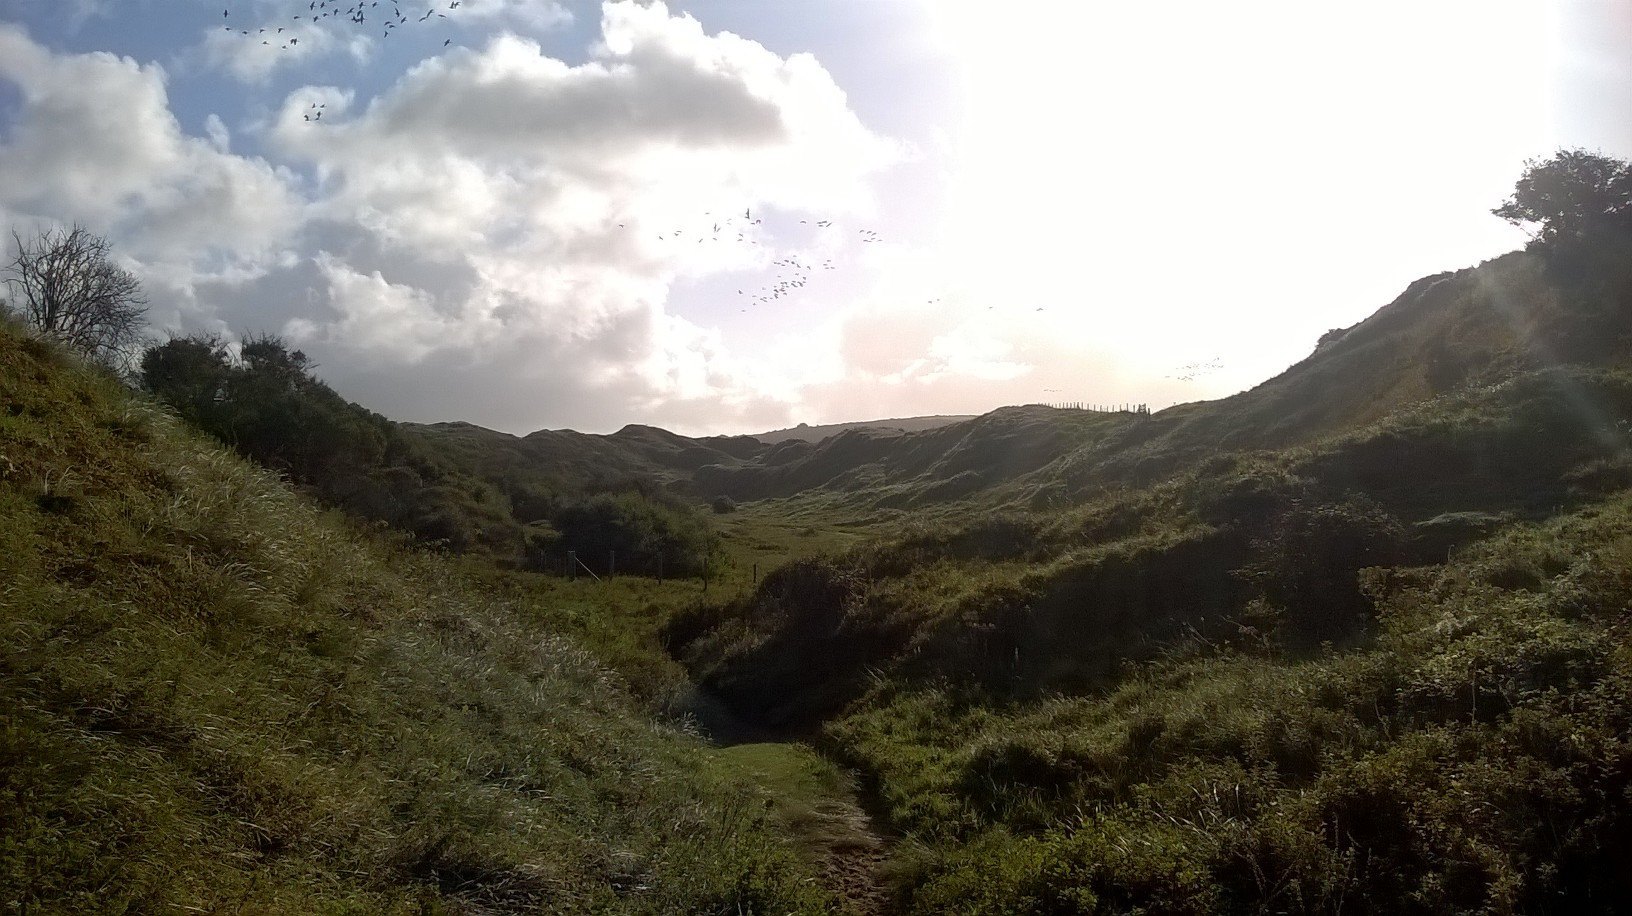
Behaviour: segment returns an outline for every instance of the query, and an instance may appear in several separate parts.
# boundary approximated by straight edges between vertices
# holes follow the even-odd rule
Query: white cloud
[[[207,30],[197,52],[208,68],[229,74],[242,83],[258,86],[265,85],[280,68],[308,65],[314,60],[342,53],[361,63],[367,61],[375,45],[373,38],[367,33],[328,23],[302,21],[279,24],[281,20],[267,19],[244,29],[225,27]]]
[[[361,105],[339,88],[309,87],[289,95],[266,130],[278,149],[311,165],[326,192],[313,208],[323,221],[359,227],[391,254],[377,267],[351,265],[343,283],[336,261],[324,266],[336,312],[301,316],[291,332],[379,362],[386,353],[405,360],[524,360],[526,353],[557,352],[573,366],[572,384],[618,403],[611,415],[636,411],[653,421],[711,403],[719,413],[785,411],[789,386],[757,376],[730,355],[717,332],[671,313],[666,305],[674,280],[763,262],[769,255],[746,244],[700,245],[694,238],[745,208],[821,206],[829,213],[868,207],[867,180],[896,157],[897,149],[862,126],[829,76],[809,56],[779,57],[756,43],[731,35],[707,35],[696,21],[655,4],[611,3],[604,7],[602,40],[585,63],[569,66],[526,38],[502,34],[480,50],[457,49],[418,64],[385,92]],[[466,277],[433,297],[418,296],[400,276],[408,261]],[[368,334],[365,325],[401,321],[401,333]],[[402,400],[381,409],[423,416],[420,405]],[[693,232],[678,245],[657,240],[681,226]],[[527,397],[518,390],[488,398],[493,402]],[[533,368],[518,362],[518,378]],[[322,105],[322,122],[308,119]]]
[[[561,27],[573,21],[572,13],[561,4],[544,0],[462,0],[456,21],[460,23],[491,21],[497,21],[541,30]]]
[[[847,316],[840,327],[841,353],[846,363],[826,378],[812,381],[799,391],[802,419],[812,422],[832,422],[862,418],[979,412],[1007,405],[1062,402],[1149,403],[1154,410],[1197,397],[1196,385],[1168,379],[1153,381],[1135,359],[1104,342],[1071,333],[1044,313],[1003,310],[954,300],[939,308],[895,307],[861,310]]]
[[[366,355],[374,362],[405,364],[417,363],[438,347],[467,343],[476,329],[473,323],[459,321],[459,316],[440,313],[431,295],[412,286],[388,283],[378,270],[365,276],[327,252],[319,252],[315,261],[327,285],[328,306],[340,317],[322,326],[309,317],[294,318],[284,326],[284,333],[297,343],[308,344],[320,338],[330,342],[341,341],[345,349]]]
[[[207,137],[218,152],[225,153],[229,151],[231,139],[230,132],[225,124],[217,114],[212,113],[206,117],[205,125]]]
[[[12,214],[83,222],[123,237],[125,253],[144,259],[191,260],[217,255],[245,256],[271,249],[299,224],[301,204],[290,189],[291,176],[263,160],[230,155],[222,147],[225,129],[216,120],[213,141],[185,135],[170,110],[162,68],[109,54],[54,55],[14,26],[0,25],[0,78],[16,87],[23,102],[0,150],[0,205]]]
[[[21,12],[30,7],[48,7],[54,16],[61,17],[69,33],[78,33],[87,22],[92,19],[108,17],[115,9],[115,0],[10,0]]]
[[[734,212],[751,203],[842,210],[866,207],[863,179],[889,163],[897,151],[862,127],[827,74],[807,55],[781,59],[759,45],[731,35],[709,36],[690,17],[673,17],[659,4],[647,8],[625,3],[606,6],[603,45],[593,59],[575,67],[550,57],[532,40],[502,35],[480,51],[457,50],[423,63],[351,120],[329,110],[319,131],[305,120],[309,95],[292,95],[278,117],[272,133],[289,153],[307,158],[342,185],[334,204],[366,212],[379,230],[421,245],[467,244],[545,234],[564,242],[581,233],[601,233],[617,222],[661,231],[704,212]]]
[[[464,419],[519,431],[555,424],[602,429],[640,420],[697,432],[783,423],[796,392],[785,373],[752,367],[730,351],[716,326],[674,313],[673,285],[766,263],[775,245],[735,244],[734,225],[725,244],[703,245],[696,234],[747,209],[841,216],[871,209],[870,180],[902,152],[862,124],[829,74],[810,55],[781,56],[736,35],[706,33],[697,21],[658,4],[607,3],[600,40],[582,63],[566,64],[529,39],[501,33],[479,49],[456,48],[419,63],[371,98],[344,86],[307,86],[286,95],[265,120],[240,126],[241,146],[259,144],[269,159],[233,154],[234,130],[211,114],[198,137],[186,135],[171,111],[163,68],[109,54],[53,54],[13,27],[0,27],[0,79],[17,84],[24,103],[0,150],[0,210],[89,223],[139,261],[159,322],[231,331],[276,330],[312,353],[338,390],[400,419]],[[222,31],[203,45],[209,60],[254,87],[284,62],[333,50],[314,37],[268,58],[256,38]],[[969,364],[971,347],[952,337],[939,343],[944,364]],[[465,3],[496,22],[523,14],[522,5]]]

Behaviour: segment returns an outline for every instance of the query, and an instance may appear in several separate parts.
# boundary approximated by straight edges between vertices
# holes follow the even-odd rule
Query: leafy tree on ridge
[[[1608,235],[1632,233],[1632,163],[1580,149],[1561,150],[1546,160],[1526,160],[1524,173],[1516,184],[1513,194],[1492,213],[1532,233],[1532,247],[1552,248],[1561,244],[1595,240]]]

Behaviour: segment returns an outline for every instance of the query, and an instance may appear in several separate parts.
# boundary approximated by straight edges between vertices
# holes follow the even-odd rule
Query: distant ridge
[[[755,434],[750,436],[770,445],[786,441],[795,440],[814,443],[844,432],[857,429],[896,430],[903,432],[914,432],[933,429],[973,419],[977,415],[936,415],[916,417],[870,420],[812,426],[804,424],[795,427]]]
[[[1604,369],[1623,364],[1632,336],[1632,307],[1617,297],[1603,305],[1553,274],[1537,254],[1516,251],[1473,267],[1421,277],[1368,319],[1321,336],[1309,356],[1249,390],[1218,400],[1175,405],[1154,413],[1034,404],[1001,408],[976,417],[940,415],[799,426],[752,435],[690,438],[650,426],[630,425],[610,435],[542,430],[520,438],[464,424],[401,425],[442,460],[507,492],[517,479],[548,492],[641,490],[646,487],[707,502],[722,497],[741,503],[823,491],[830,499],[880,510],[977,501],[986,505],[1043,506],[1081,501],[1106,487],[1151,485],[1218,455],[1295,447],[1362,432],[1402,409],[1488,387],[1519,375],[1561,366]]]

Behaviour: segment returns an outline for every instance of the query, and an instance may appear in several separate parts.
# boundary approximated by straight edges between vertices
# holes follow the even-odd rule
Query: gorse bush
[[[615,562],[618,570],[632,573],[682,575],[700,574],[709,549],[709,534],[693,509],[632,494],[600,494],[582,499],[561,500],[550,514],[550,521],[560,534],[560,544],[573,544],[580,558],[595,565]]]
[[[1528,160],[1512,195],[1492,212],[1503,219],[1532,231],[1533,245],[1546,249],[1602,243],[1606,237],[1621,235],[1632,239],[1632,163],[1580,149],[1561,150],[1546,160]]]
[[[148,349],[141,361],[142,380],[146,389],[175,409],[185,420],[265,466],[282,472],[298,483],[320,487],[331,493],[343,480],[378,470],[390,448],[403,449],[394,439],[390,421],[348,403],[311,375],[308,357],[271,336],[246,339],[236,356],[224,340],[212,336],[179,337]]]

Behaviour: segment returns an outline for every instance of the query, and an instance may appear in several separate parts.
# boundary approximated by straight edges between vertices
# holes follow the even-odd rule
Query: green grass
[[[831,504],[830,500],[815,498],[766,500],[747,504],[733,512],[713,516],[720,540],[719,560],[711,590],[717,586],[722,594],[739,594],[755,587],[755,570],[760,578],[790,561],[846,548],[875,537],[882,527],[897,519],[893,514],[862,513]]]
[[[711,764],[699,740],[653,721],[622,681],[505,590],[473,582],[440,557],[402,552],[313,507],[271,475],[232,457],[48,346],[9,331],[0,334],[0,771],[0,898],[10,912],[51,913],[207,910],[242,912],[618,911],[659,913],[820,911],[828,904],[812,869],[763,808],[758,789]]]
[[[470,579],[485,583],[508,599],[521,617],[535,626],[572,640],[617,674],[631,691],[652,709],[664,709],[690,686],[684,669],[665,652],[660,637],[662,627],[677,610],[694,604],[702,597],[702,584],[696,580],[660,580],[634,576],[618,576],[597,580],[582,574],[576,579],[496,568],[479,557],[461,561],[458,566]]]
[[[832,763],[804,745],[792,743],[750,743],[715,749],[709,753],[719,772],[762,788],[773,817],[806,850],[810,859],[818,859],[848,847],[870,845],[872,841],[860,812],[845,801],[853,791],[847,776]]]
[[[820,863],[823,885],[839,896],[841,910],[874,914],[888,908],[889,879],[888,854],[893,838],[880,830],[872,816],[859,805],[853,778],[808,747],[798,743],[752,743],[718,749],[710,756],[722,771],[762,787],[768,814],[802,853],[805,860]]]
[[[606,665],[618,672],[638,695],[660,708],[671,708],[692,686],[685,669],[666,649],[664,631],[673,618],[707,604],[751,593],[760,580],[788,562],[864,542],[878,530],[870,523],[829,507],[800,505],[791,501],[753,504],[737,512],[714,516],[720,539],[708,580],[624,575],[596,578],[581,570],[571,577],[498,568],[479,556],[460,561],[458,565],[470,577],[490,584],[514,601],[530,619],[554,633],[573,638]]]
[[[857,771],[889,823],[905,836],[894,870],[903,910],[922,913],[1617,912],[1632,905],[1632,887],[1615,858],[1632,838],[1632,653],[1626,649],[1632,570],[1631,383],[1623,370],[1574,367],[1530,371],[1404,408],[1361,427],[1282,451],[1220,454],[1152,487],[1108,489],[1068,509],[1044,513],[924,514],[877,530],[879,538],[801,559],[773,573],[755,590],[680,612],[666,630],[692,674],[747,715],[772,724],[821,727],[823,749]]]
[[[1632,885],[1615,862],[1632,827],[1632,743],[1632,656],[1625,644],[1632,591],[1632,494],[1542,524],[1521,527],[1463,552],[1451,566],[1374,576],[1382,630],[1369,646],[1298,660],[1222,648],[1144,666],[1104,696],[1064,696],[1016,704],[993,704],[946,686],[881,685],[866,705],[828,725],[828,739],[877,779],[890,819],[920,846],[909,883],[911,911],[939,912],[1260,912],[1265,905],[1296,912],[1615,912],[1632,903]]]

